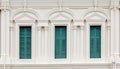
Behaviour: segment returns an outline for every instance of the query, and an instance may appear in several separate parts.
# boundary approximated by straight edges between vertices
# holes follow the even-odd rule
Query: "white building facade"
[[[1,0],[1,13],[0,34],[0,69],[74,69],[107,69],[120,69],[120,9],[120,1],[118,0]]]

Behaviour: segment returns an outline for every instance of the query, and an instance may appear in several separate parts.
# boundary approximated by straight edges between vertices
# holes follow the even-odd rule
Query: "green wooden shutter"
[[[101,26],[90,26],[90,58],[101,58]]]
[[[19,49],[20,55],[20,59],[30,59],[31,57],[31,27],[20,27],[20,36],[19,34],[20,38],[20,51]]]
[[[67,47],[66,41],[66,37],[67,39],[66,34],[66,26],[56,26],[55,29],[55,58],[66,58],[66,45]]]

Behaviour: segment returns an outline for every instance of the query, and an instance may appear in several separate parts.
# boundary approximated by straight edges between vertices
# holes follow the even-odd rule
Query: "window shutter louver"
[[[90,26],[90,58],[101,58],[101,26]]]
[[[20,59],[30,59],[31,57],[31,27],[20,27]]]
[[[66,26],[56,26],[55,29],[55,58],[66,58]]]

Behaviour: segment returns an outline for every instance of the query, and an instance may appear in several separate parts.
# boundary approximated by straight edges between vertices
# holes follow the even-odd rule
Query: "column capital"
[[[48,31],[49,30],[49,26],[38,26],[37,29],[38,31],[45,30],[43,31]]]
[[[74,25],[76,26],[72,26],[73,31],[74,30],[79,30],[77,29],[83,30],[84,28],[84,26],[78,25]]]
[[[111,26],[106,26],[107,31],[108,30],[111,30]]]
[[[11,31],[15,30],[15,27],[11,26],[9,28],[10,32]]]
[[[80,26],[80,29],[83,30],[84,30],[84,26]]]

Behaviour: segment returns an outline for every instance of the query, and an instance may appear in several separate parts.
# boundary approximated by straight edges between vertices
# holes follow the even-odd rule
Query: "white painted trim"
[[[103,22],[104,23],[100,22],[87,22],[86,27],[86,40],[88,40],[84,43],[87,43],[85,47],[87,48],[85,48],[86,50],[86,56],[88,60],[87,61],[93,62],[96,61],[94,62],[98,61],[96,62],[105,61],[103,60],[105,57],[105,48],[106,50],[105,44],[107,41],[105,39],[105,23]],[[101,27],[101,58],[90,58],[90,40],[89,42],[90,36],[90,26],[97,26],[95,25],[100,25]]]
[[[60,11],[59,9],[54,9],[50,11],[50,13],[49,11],[47,15],[48,21],[52,15],[56,13],[62,12],[67,13],[73,18],[71,19],[75,19],[76,18],[73,12],[69,9],[64,9]]]
[[[30,9],[25,9],[28,11],[23,11],[24,9],[19,8],[19,9],[14,10],[12,13],[12,14],[11,18],[14,19],[15,17],[16,16],[21,13],[25,13],[24,12],[33,14],[36,18],[36,19],[40,19],[40,17],[38,13],[36,12],[38,11],[34,11],[36,10],[29,8]]]
[[[16,42],[15,43],[16,48],[13,50],[16,51],[16,57],[15,62],[17,63],[24,63],[28,64],[33,62],[35,59],[35,53],[36,55],[35,46],[36,46],[35,43],[35,24],[33,23],[16,23],[16,27],[14,28],[16,28],[15,32],[16,30],[16,35],[17,36],[13,37],[17,39],[12,41]],[[32,51],[31,55],[31,59],[20,59],[19,56],[19,27],[22,26],[31,26],[32,30],[32,42],[31,40],[32,44],[31,47]],[[16,61],[17,61],[18,62],[16,62]]]
[[[66,22],[60,22],[62,23],[56,22],[52,22],[51,30],[52,36],[51,41],[52,39],[51,44],[52,42],[51,48],[52,48],[54,49],[51,49],[52,53],[51,51],[52,55],[53,64],[54,63],[66,63],[67,61],[67,64],[70,60],[70,47],[71,49],[70,44],[70,22],[64,23]],[[55,30],[55,26],[66,26],[67,28],[67,50],[66,54],[67,52],[67,57],[64,59],[55,59],[54,55],[54,51],[56,50],[54,50],[55,48],[53,47],[55,47],[54,43],[55,45],[54,41],[55,37],[54,39],[55,35],[54,34]]]
[[[94,12],[103,13],[101,14],[105,15],[106,18],[104,19],[110,20],[109,14],[107,13],[106,12],[104,9],[99,8],[93,9],[95,8],[88,8],[90,9],[86,9],[88,10],[83,13],[81,19],[82,17],[82,20],[86,19],[86,16],[91,13]]]

